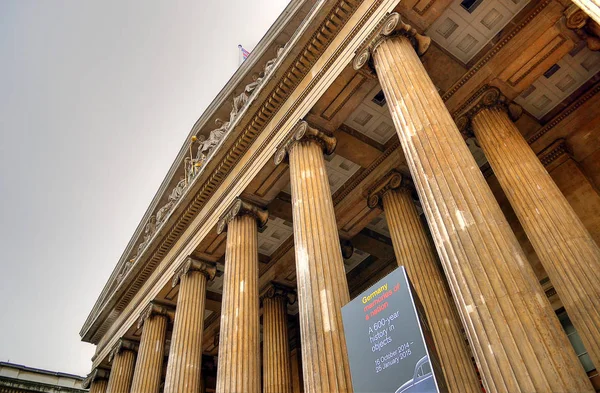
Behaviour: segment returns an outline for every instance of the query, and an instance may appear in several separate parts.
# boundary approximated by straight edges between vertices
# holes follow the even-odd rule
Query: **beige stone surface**
[[[482,109],[473,119],[473,129],[495,173],[537,254],[594,363],[600,365],[600,284],[600,249],[583,224],[567,200],[510,119],[505,111],[496,107]]]
[[[592,391],[591,386],[567,340],[520,247],[456,126],[420,61],[408,38],[400,36],[382,41],[374,54],[375,67],[389,104],[393,119],[452,291],[458,304],[458,309],[469,339],[487,391],[494,392],[539,391],[551,392],[578,391]]]

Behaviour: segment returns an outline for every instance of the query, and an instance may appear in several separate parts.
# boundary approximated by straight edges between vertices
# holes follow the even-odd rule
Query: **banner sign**
[[[423,393],[427,392],[438,393],[447,391],[432,337],[421,304],[411,286],[405,269],[401,266],[371,287],[342,308],[342,314],[354,391],[356,393]]]

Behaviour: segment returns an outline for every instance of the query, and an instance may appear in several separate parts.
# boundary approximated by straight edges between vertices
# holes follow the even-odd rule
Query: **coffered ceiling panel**
[[[352,161],[334,153],[331,155],[325,156],[325,161],[329,183],[331,190],[332,195],[349,180],[351,176],[355,174],[360,168],[360,166]],[[289,183],[288,184],[283,191],[291,195],[291,187]]]
[[[264,228],[262,228],[258,235],[258,252],[263,255],[270,256],[293,234],[293,227],[292,223],[277,217],[270,217]]]
[[[469,62],[497,33],[501,31],[516,14],[527,4],[530,0],[455,0],[431,26],[426,33],[437,43],[464,63]]]
[[[553,65],[528,88],[521,93],[514,101],[519,104],[532,115],[539,120],[593,76],[600,71],[600,53],[591,51],[586,47],[584,41],[559,61]]]
[[[346,120],[344,124],[377,142],[384,145],[390,138],[396,134],[395,130],[386,101],[378,84],[367,96],[355,110]]]

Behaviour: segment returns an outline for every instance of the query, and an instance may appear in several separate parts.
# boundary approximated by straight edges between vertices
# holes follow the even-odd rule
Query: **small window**
[[[464,8],[467,12],[471,13],[484,1],[482,0],[464,0],[460,3],[462,8]]]
[[[544,74],[544,77],[549,78],[557,72],[561,67],[557,64],[555,64],[549,68]]]
[[[372,100],[373,102],[381,107],[382,107],[385,105],[386,101],[385,96],[382,90],[381,90],[374,96]]]

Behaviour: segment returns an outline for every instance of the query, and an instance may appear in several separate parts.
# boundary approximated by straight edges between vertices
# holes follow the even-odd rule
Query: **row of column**
[[[401,21],[398,14],[390,14],[376,37],[355,59],[356,69],[371,61],[379,78],[440,258],[487,391],[593,391],[590,384],[527,260],[469,150],[418,56],[427,49],[429,40]],[[516,128],[509,119],[515,109],[504,102],[501,110],[490,104],[490,95],[486,94],[473,108],[469,121],[489,161],[539,255],[560,297],[566,299],[565,305],[593,360],[598,364],[598,328],[599,274],[600,251]]]
[[[454,122],[418,57],[427,49],[429,41],[399,19],[398,14],[390,14],[373,41],[355,58],[356,69],[371,62],[379,78],[412,175],[413,186],[405,175],[393,171],[369,193],[369,207],[382,206],[389,226],[398,264],[405,266],[428,316],[447,384],[451,392],[481,391],[461,330],[464,326],[487,392],[549,391],[593,391],[586,376],[515,237]],[[472,105],[467,121],[476,136],[596,365],[600,363],[599,271],[600,250],[509,118],[511,109],[493,89]],[[290,169],[304,386],[305,392],[352,392],[352,387],[340,308],[350,300],[323,153],[331,154],[337,140],[301,121],[275,155],[277,165],[287,159]],[[217,381],[217,392],[242,392],[257,393],[261,390],[257,231],[267,221],[267,212],[238,198],[217,225],[219,232],[227,230],[227,239]],[[189,263],[176,278],[181,284],[165,387],[165,392],[198,392],[203,312],[206,281],[215,271]],[[158,355],[168,313],[154,307],[146,314],[138,358],[148,367],[133,366],[132,350],[122,345],[114,352],[113,371],[107,387],[110,393],[130,391],[123,381],[132,375],[134,392],[155,392],[159,382],[146,369],[163,367]],[[289,391],[291,386],[284,297],[271,297],[264,300],[264,388],[266,392]],[[413,202],[412,189],[418,192],[449,287],[445,282]]]
[[[202,340],[207,281],[215,277],[216,265],[189,257],[174,277],[172,286],[180,285],[176,312],[168,306],[152,302],[139,318],[138,329],[143,328],[139,345],[131,340],[120,339],[109,355],[109,361],[112,365],[111,371],[96,368],[89,378],[90,391],[94,393],[158,393],[160,388],[165,348],[166,329],[169,320],[173,320],[173,327],[164,392],[179,393],[198,393],[202,391],[201,365],[202,359]],[[230,246],[231,263],[225,265],[238,267],[246,265],[247,269],[235,269],[225,273],[227,278],[224,291],[231,296],[224,296],[223,312],[228,318],[224,318],[220,336],[228,339],[221,341],[218,378],[222,391],[233,392],[259,391],[260,379],[258,308],[248,304],[258,305],[258,295],[254,303],[251,298],[257,286],[251,282],[253,278],[252,259],[246,251],[256,245],[250,238],[250,247],[237,247],[245,244],[247,233],[237,233],[237,239],[234,233],[229,234],[232,239]],[[288,333],[287,304],[295,296],[292,288],[272,282],[260,297],[263,304],[264,392],[291,392],[292,384]],[[249,223],[256,227],[252,219],[240,218],[239,224]],[[229,233],[236,230],[237,224],[230,224]],[[244,228],[252,232],[250,225]],[[240,308],[237,302],[243,303]]]

